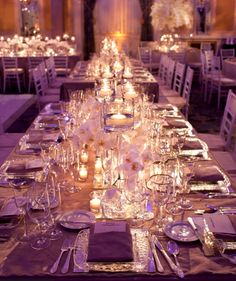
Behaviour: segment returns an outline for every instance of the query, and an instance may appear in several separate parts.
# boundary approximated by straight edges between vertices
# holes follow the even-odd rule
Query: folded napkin
[[[227,238],[236,237],[236,216],[234,215],[228,215],[216,213],[212,214],[204,214],[203,216],[210,231],[214,234],[216,238],[221,239]]]
[[[177,119],[168,119],[167,122],[167,124],[163,126],[170,128],[175,128],[179,129],[184,128],[188,128],[186,121]]]
[[[202,149],[202,145],[198,139],[191,140],[187,139],[186,139],[182,149],[185,150],[198,150]]]
[[[88,251],[88,255],[87,262],[128,262],[133,260],[132,242],[132,238],[128,224],[125,222],[115,222],[111,221],[109,222],[98,222],[91,228],[90,233]]]
[[[6,173],[12,173],[21,174],[34,172],[41,171],[43,168],[43,163],[41,159],[37,159],[29,161],[26,164],[25,162],[19,163],[14,163],[10,164],[6,171]]]
[[[194,174],[193,179],[192,177],[191,181],[200,181],[211,182],[215,182],[224,180],[224,178],[222,174],[217,167],[218,166],[199,166],[201,167],[196,167],[193,172]]]

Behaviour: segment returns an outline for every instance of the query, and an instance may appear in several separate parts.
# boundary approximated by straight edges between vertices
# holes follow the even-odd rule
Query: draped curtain
[[[113,38],[117,41],[118,45],[130,54],[136,52],[137,46],[140,40],[141,28],[142,13],[140,7],[139,0],[97,0],[94,11],[95,25],[95,32],[96,50],[99,51],[100,43],[106,36]]]
[[[153,28],[151,22],[151,15],[150,17],[151,7],[153,3],[153,0],[139,0],[143,18],[141,29],[141,41],[153,41]]]
[[[84,1],[84,60],[89,59],[91,53],[95,52],[95,48],[94,31],[94,23],[93,12],[96,2],[96,0],[88,0]]]

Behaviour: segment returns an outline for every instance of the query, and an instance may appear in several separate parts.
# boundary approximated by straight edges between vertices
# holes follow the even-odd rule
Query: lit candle
[[[99,96],[103,97],[110,96],[111,96],[112,92],[112,91],[109,87],[105,86],[101,88],[99,92]]]
[[[114,125],[122,125],[127,123],[127,118],[124,114],[120,113],[115,113],[117,114],[113,114],[110,118],[110,123]]]
[[[80,154],[80,162],[84,163],[84,164],[88,163],[89,156],[88,155],[87,151],[86,150],[82,150]]]
[[[72,43],[73,42],[75,41],[75,37],[73,35],[71,38]]]
[[[59,41],[61,40],[60,36],[56,36],[56,40]]]
[[[98,213],[100,212],[101,204],[101,200],[97,198],[92,198],[90,201],[90,210],[94,213]]]
[[[127,91],[126,91],[124,95],[126,99],[133,99],[137,97],[137,95],[136,91],[132,88],[131,88]]]
[[[86,167],[87,166],[82,165],[81,167],[80,165],[79,172],[79,178],[82,180],[86,180],[88,176],[88,171]]]
[[[102,171],[102,162],[100,157],[97,157],[95,163],[95,173],[101,173]]]

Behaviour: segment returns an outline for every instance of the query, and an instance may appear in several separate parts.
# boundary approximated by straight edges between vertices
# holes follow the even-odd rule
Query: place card
[[[94,230],[94,234],[102,233],[113,232],[126,232],[126,227],[127,223],[125,222],[97,222],[95,225]]]

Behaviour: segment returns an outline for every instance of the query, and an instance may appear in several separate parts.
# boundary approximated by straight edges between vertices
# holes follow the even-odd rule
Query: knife
[[[149,240],[150,246],[154,259],[157,271],[160,272],[164,272],[164,269],[161,263],[156,250],[154,242],[154,235],[150,235],[152,236],[149,236]]]
[[[211,199],[212,198],[236,198],[236,193],[232,192],[228,192],[226,193],[210,193],[206,194],[207,197]]]
[[[167,261],[171,269],[181,278],[185,277],[184,276],[183,270],[176,265],[169,256],[165,250],[163,246],[156,236],[153,236],[154,242],[154,243],[156,246],[160,251],[163,255]]]
[[[204,240],[203,234],[201,233],[195,224],[192,218],[193,217],[188,217],[187,220],[189,222],[193,229],[196,235],[200,241],[202,245],[202,249],[203,249],[205,255],[208,256],[213,256],[214,254],[214,253],[206,244]]]

